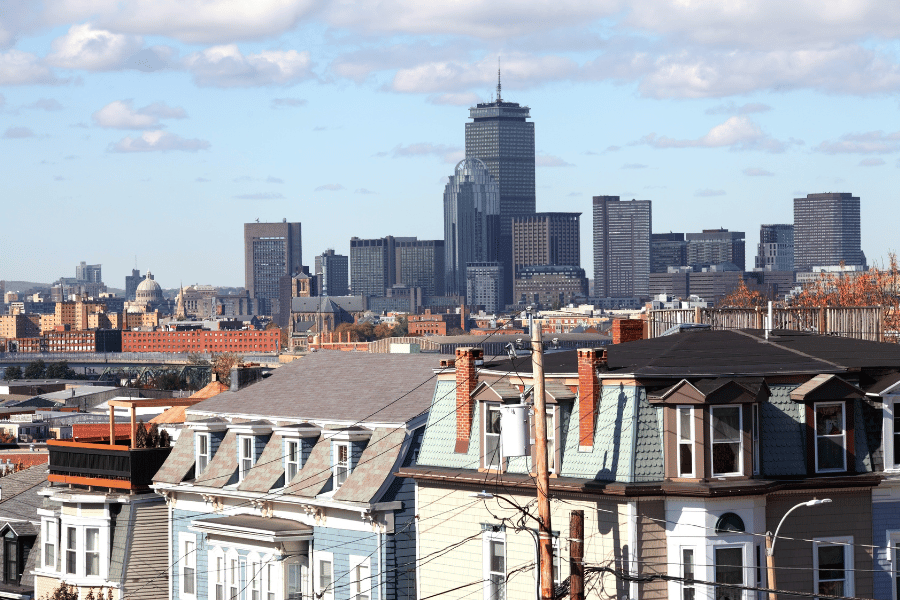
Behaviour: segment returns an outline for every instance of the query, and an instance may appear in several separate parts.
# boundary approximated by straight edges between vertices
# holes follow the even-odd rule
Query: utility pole
[[[771,532],[766,532],[766,552],[767,574],[767,587],[772,590],[776,589],[775,569],[774,562],[773,539]],[[769,592],[768,596],[770,600],[777,600],[777,594],[774,592]]]
[[[570,537],[569,541],[570,553],[570,596],[571,600],[584,600],[584,510],[577,510],[570,513]]]
[[[541,600],[552,600],[554,596],[552,571],[553,557],[551,519],[549,499],[549,479],[547,445],[546,416],[542,337],[540,325],[535,325],[533,315],[529,314],[529,322],[532,346],[532,364],[535,429],[535,463],[539,525],[538,535]]]

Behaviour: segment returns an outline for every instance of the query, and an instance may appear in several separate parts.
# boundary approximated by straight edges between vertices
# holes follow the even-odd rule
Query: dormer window
[[[846,471],[846,451],[845,402],[824,403],[815,403],[816,467],[816,472],[841,471]]]
[[[695,435],[694,428],[693,409],[689,406],[678,406],[677,408],[678,470],[678,477],[695,478],[694,453]]]
[[[285,484],[286,484],[292,481],[296,476],[300,469],[300,442],[291,440],[286,442],[286,457]]]
[[[710,408],[711,434],[712,476],[742,475],[742,433],[741,410],[739,406],[719,406]]]
[[[334,464],[333,468],[334,484],[334,489],[337,490],[345,483],[350,473],[350,447],[349,443],[334,443]]]
[[[210,459],[210,438],[208,433],[196,433],[196,440],[197,445],[196,456],[196,472],[195,474],[198,478],[206,469]]]
[[[243,480],[254,464],[254,439],[250,436],[239,436],[240,462],[239,461],[240,472],[239,479]]]
[[[500,441],[501,425],[500,406],[496,404],[491,404],[485,403],[484,406],[485,421],[484,426],[484,444],[483,461],[485,469],[492,469],[501,470],[504,464],[504,458],[502,454]]]

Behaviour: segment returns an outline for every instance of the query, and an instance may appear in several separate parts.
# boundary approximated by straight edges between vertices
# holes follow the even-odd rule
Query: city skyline
[[[307,265],[326,248],[348,256],[350,236],[370,239],[390,235],[441,239],[441,193],[464,149],[468,108],[494,99],[498,55],[503,69],[503,99],[530,107],[536,138],[536,211],[586,212],[594,194],[653,200],[655,233],[721,228],[753,234],[763,223],[792,223],[792,198],[828,191],[849,192],[861,199],[862,249],[870,262],[882,261],[895,244],[877,215],[890,214],[892,182],[900,149],[894,129],[899,67],[890,43],[899,35],[892,5],[880,1],[821,11],[818,4],[758,2],[724,13],[719,2],[612,2],[589,5],[516,4],[516,10],[501,10],[492,4],[357,7],[352,13],[337,3],[261,2],[245,12],[182,4],[135,3],[127,16],[112,3],[12,3],[0,28],[0,141],[7,159],[4,174],[7,228],[0,240],[0,279],[47,283],[72,275],[72,260],[102,265],[105,283],[121,289],[132,268],[151,270],[165,289],[189,282],[241,287],[243,222],[303,222]],[[589,223],[581,223],[581,254],[586,272],[593,272]],[[39,218],[42,230],[58,232],[35,243],[32,227]],[[80,233],[76,246],[66,230]],[[752,241],[746,262],[753,265]]]

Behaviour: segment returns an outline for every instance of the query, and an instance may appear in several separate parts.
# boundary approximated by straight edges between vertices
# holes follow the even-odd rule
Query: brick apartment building
[[[12,338],[6,340],[4,351],[24,353],[41,353],[45,352],[54,353],[81,352],[121,352],[122,332],[117,330],[66,330],[64,326],[59,326],[58,330],[46,332],[41,336]]]
[[[432,314],[430,310],[426,309],[425,313],[420,315],[415,315],[411,314],[407,317],[408,321],[408,333],[411,335],[447,335],[448,330],[461,327],[461,322],[460,315],[456,313],[440,313]]]
[[[220,331],[199,330],[189,331],[122,331],[122,352],[276,352],[280,350],[281,330],[277,328],[261,331],[254,330]]]

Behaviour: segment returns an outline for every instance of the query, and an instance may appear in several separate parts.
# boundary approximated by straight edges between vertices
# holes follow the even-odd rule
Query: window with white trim
[[[286,564],[286,579],[287,583],[286,590],[286,600],[302,600],[302,589],[301,564],[295,560]]]
[[[506,600],[506,561],[505,532],[485,531],[483,538],[483,562],[484,596],[485,600]]]
[[[853,567],[853,538],[849,536],[814,539],[813,544],[814,588],[813,592],[826,595],[849,596],[854,596]]]
[[[225,560],[224,556],[218,555],[215,558],[215,569],[212,575],[214,590],[213,600],[225,600],[225,580],[226,576],[225,569]]]
[[[552,474],[556,474],[556,462],[558,449],[556,443],[556,411],[554,406],[548,406],[546,409],[546,421],[547,441],[546,445],[547,449],[547,457],[548,471]],[[531,433],[530,442],[532,450],[532,461],[536,455],[533,453],[536,449],[536,441],[534,436],[535,426],[532,409],[531,414]]]
[[[66,574],[77,574],[77,528],[73,527],[66,527],[66,551],[65,570]]]
[[[85,528],[85,554],[84,558],[85,566],[85,576],[100,576],[100,530],[97,528]]]
[[[187,596],[196,596],[196,537],[182,534],[181,541],[181,555],[180,559],[181,567],[181,594]]]
[[[887,543],[887,550],[889,561],[887,568],[891,576],[892,600],[900,600],[900,565],[900,540],[900,531],[892,530],[888,530]]]
[[[714,579],[715,583],[739,586],[744,586],[743,546],[714,546]],[[734,600],[742,598],[742,593],[740,589],[733,587],[716,586],[714,590],[714,600]]]
[[[266,600],[276,600],[276,592],[277,578],[275,572],[275,564],[273,564],[274,558],[270,558],[264,569],[264,580],[266,592]]]
[[[693,409],[689,406],[676,406],[677,416],[678,462],[678,473],[679,477],[691,478],[695,477],[694,445],[695,441],[694,420]]]
[[[229,558],[229,570],[228,574],[229,592],[229,600],[237,600],[239,587],[239,567],[237,558]]]
[[[300,469],[300,443],[297,441],[287,441],[286,446],[285,459],[286,463],[285,468],[285,485],[288,485],[296,476]]]
[[[695,600],[695,592],[694,580],[696,576],[695,569],[694,548],[681,548],[682,573],[681,571],[682,582],[681,587],[682,591],[681,600]]]
[[[719,476],[738,475],[742,474],[742,422],[740,406],[715,406],[710,408],[710,415],[712,470],[712,476]]]
[[[42,538],[44,549],[42,565],[44,569],[52,570],[56,570],[56,552],[58,537],[58,522],[55,520],[44,520],[42,524],[43,525]]]
[[[814,404],[816,445],[815,444],[816,472],[846,471],[846,408],[844,402],[823,402]]]
[[[360,557],[350,556],[350,562],[352,577],[351,592],[352,596],[352,600],[371,600],[372,581],[370,563],[368,557]]]
[[[890,442],[892,447],[891,451],[889,455],[890,461],[886,460],[886,468],[890,465],[895,469],[900,469],[900,400],[888,401],[888,398],[897,398],[894,396],[888,396],[885,400],[885,407],[890,406],[891,410],[891,422],[889,432],[886,432],[886,442]]]
[[[751,407],[751,430],[752,452],[752,475],[759,475],[761,472],[761,462],[760,458],[761,454],[760,441],[760,408],[758,404],[753,404]]]
[[[334,489],[337,490],[343,485],[349,476],[350,472],[350,443],[334,443],[334,459],[333,463],[334,467]]]
[[[200,476],[206,469],[210,459],[210,438],[208,433],[195,433],[197,445],[196,454],[196,461],[195,478],[199,478]]]
[[[253,466],[254,458],[254,440],[252,436],[239,436],[240,452],[240,480],[243,480],[249,471]]]
[[[561,548],[560,539],[558,534],[554,534],[551,547],[552,557],[552,579],[555,587],[560,585],[562,581],[561,554]]]
[[[250,590],[250,600],[260,600],[260,582],[262,574],[261,572],[262,568],[261,563],[255,560],[249,561],[249,576],[250,580],[249,584]]]
[[[333,600],[334,596],[333,561],[333,557],[330,553],[316,552],[317,560],[316,574],[318,594],[322,600]]]
[[[500,406],[496,404],[490,404],[486,403],[482,405],[484,416],[483,441],[484,439],[483,464],[485,469],[501,469],[504,463],[501,448],[500,439],[501,427]]]

